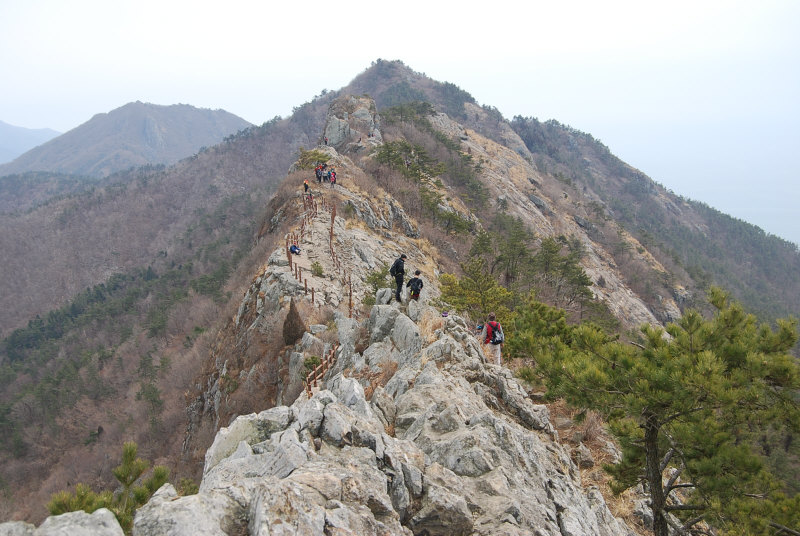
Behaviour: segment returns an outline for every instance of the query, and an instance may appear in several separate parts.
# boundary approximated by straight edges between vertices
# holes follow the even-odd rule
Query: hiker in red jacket
[[[481,337],[483,341],[485,351],[496,365],[501,365],[501,351],[504,340],[504,335],[500,323],[496,321],[495,313],[491,312],[488,316],[481,333]]]

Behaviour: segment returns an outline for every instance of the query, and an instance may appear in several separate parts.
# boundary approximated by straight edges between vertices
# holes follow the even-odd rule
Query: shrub
[[[322,277],[323,275],[323,270],[322,266],[318,261],[314,261],[311,265],[311,271],[313,276],[318,277]]]

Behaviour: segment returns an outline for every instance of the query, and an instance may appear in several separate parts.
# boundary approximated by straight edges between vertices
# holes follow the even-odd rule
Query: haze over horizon
[[[800,198],[800,164],[794,156],[800,144],[800,72],[800,35],[793,26],[800,17],[800,3],[774,0],[757,3],[712,1],[700,3],[679,1],[663,7],[634,1],[549,3],[535,2],[520,6],[509,0],[494,2],[491,9],[474,10],[461,2],[406,2],[400,10],[384,4],[343,1],[270,6],[247,0],[223,8],[208,1],[156,3],[152,0],[112,3],[84,0],[66,4],[50,0],[0,6],[0,66],[6,82],[0,90],[0,121],[27,128],[50,128],[63,132],[134,100],[166,105],[182,103],[202,108],[223,109],[257,125],[283,115],[322,92],[342,88],[377,59],[398,60],[436,80],[452,82],[509,119],[516,115],[556,120],[590,134],[607,145],[613,153],[679,195],[700,201],[800,245],[800,227],[793,221]]]

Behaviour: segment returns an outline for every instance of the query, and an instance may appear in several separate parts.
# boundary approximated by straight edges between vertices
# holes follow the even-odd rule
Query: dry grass
[[[359,331],[354,347],[355,352],[363,355],[364,352],[368,347],[370,343],[370,333],[366,322],[363,322],[360,326]]]
[[[444,320],[441,316],[437,314],[431,309],[425,309],[421,318],[418,323],[420,334],[426,345],[433,344],[438,338],[435,332],[442,329],[444,325]]]
[[[589,410],[582,420],[577,418],[581,411],[568,405],[564,400],[558,400],[548,405],[551,421],[555,423],[563,419],[569,419],[570,424],[560,426],[558,430],[560,441],[568,448],[582,442],[590,451],[595,463],[593,467],[586,469],[580,469],[582,487],[596,486],[600,491],[607,505],[614,516],[623,520],[630,527],[640,534],[647,534],[647,530],[633,513],[635,494],[631,489],[615,496],[610,487],[611,476],[603,469],[603,465],[613,462],[612,454],[606,448],[608,443],[614,443],[612,436],[608,433],[605,423],[599,413]]]
[[[373,371],[368,368],[366,368],[352,376],[358,379],[363,379],[369,382],[364,390],[366,399],[371,400],[372,396],[377,388],[385,386],[387,382],[391,379],[398,369],[398,364],[394,361],[385,361],[379,364],[380,371]]]

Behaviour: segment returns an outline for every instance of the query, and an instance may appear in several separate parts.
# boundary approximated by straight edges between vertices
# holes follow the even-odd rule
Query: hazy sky
[[[180,103],[228,111],[256,124],[290,111],[326,89],[340,89],[377,59],[399,60],[437,80],[455,83],[482,103],[497,107],[508,119],[518,115],[557,120],[593,135],[620,157],[676,193],[697,200],[800,244],[800,71],[800,1],[583,1],[414,1],[397,2],[334,0],[319,2],[120,0],[0,0],[0,120],[18,126],[68,131],[94,116],[136,100],[166,105]]]

